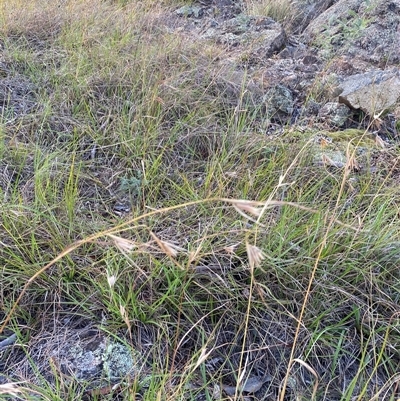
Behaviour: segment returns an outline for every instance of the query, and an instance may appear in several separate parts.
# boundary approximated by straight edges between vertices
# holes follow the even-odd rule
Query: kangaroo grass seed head
[[[245,212],[250,214],[256,217],[260,217],[262,210],[263,209],[255,206],[260,204],[258,203],[260,202],[246,201],[238,201],[233,203],[234,208],[241,214],[243,214],[240,212]]]
[[[256,246],[249,244],[246,240],[246,250],[248,257],[250,268],[252,271],[256,267],[260,266],[262,261],[263,260],[264,260],[266,256],[262,250]]]

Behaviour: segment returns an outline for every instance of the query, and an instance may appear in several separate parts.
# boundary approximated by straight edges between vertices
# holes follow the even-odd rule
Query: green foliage
[[[137,170],[135,174],[129,177],[125,177],[121,178],[120,187],[120,191],[124,192],[129,194],[130,197],[135,197],[139,195],[147,184],[148,184],[147,180],[143,178],[143,174],[141,170]]]

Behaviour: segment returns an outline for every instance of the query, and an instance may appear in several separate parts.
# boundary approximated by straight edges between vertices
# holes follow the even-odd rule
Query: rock
[[[138,378],[143,365],[142,356],[139,351],[127,346],[123,340],[119,342],[116,337],[112,337],[95,328],[71,329],[67,326],[60,329],[59,333],[43,332],[34,340],[30,350],[30,358],[26,362],[13,372],[16,376],[23,377],[35,383],[45,379],[50,383],[57,383],[57,374],[61,374],[66,383],[82,386],[88,389],[95,389],[114,384],[127,377]],[[35,370],[30,367],[30,362],[34,362]]]
[[[317,40],[317,45],[320,39],[328,40],[342,33],[344,27],[341,23],[344,17],[348,17],[349,13],[357,11],[364,0],[338,0],[335,4],[328,8],[314,19],[313,19],[305,30],[303,36],[306,42],[310,44]]]
[[[66,343],[59,349],[54,350],[51,354],[62,370],[69,373],[75,379],[79,382],[89,381],[100,385],[95,381],[102,378],[112,382],[123,378],[128,375],[135,375],[139,368],[131,350],[121,343],[117,342],[112,339],[108,339],[104,336],[98,336],[89,337],[83,341],[80,339],[75,343]]]
[[[319,114],[319,110],[321,109],[321,105],[319,103],[312,99],[311,99],[304,105],[302,113],[307,116],[315,116]]]
[[[325,55],[329,57],[334,54],[345,54],[362,59],[370,63],[387,65],[399,63],[400,59],[400,54],[398,50],[400,46],[400,0],[372,0],[368,2],[361,0],[340,0],[331,7],[314,19],[304,31],[304,40],[310,45],[316,44]]]
[[[191,17],[198,18],[202,17],[203,13],[204,12],[202,7],[186,5],[181,7],[175,11],[176,14],[182,17]]]
[[[366,70],[383,71],[376,64],[393,63],[400,58],[400,10],[400,0],[299,0],[291,5],[290,13],[282,25],[266,15],[251,15],[244,2],[233,0],[197,0],[194,4],[203,11],[196,13],[191,7],[181,8],[178,12],[191,17],[181,18],[174,13],[177,23],[185,26],[178,32],[186,39],[189,32],[194,40],[205,41],[219,52],[213,63],[216,71],[202,74],[206,82],[212,77],[211,83],[207,85],[209,96],[217,96],[223,105],[236,108],[239,104],[244,111],[264,111],[281,126],[295,123],[312,124],[322,120],[323,127],[336,129],[345,125],[356,127],[360,122],[349,120],[350,109],[359,109],[372,116],[385,108],[396,109],[398,85],[383,84],[379,101],[370,103],[376,88]],[[382,114],[383,122],[378,129],[381,134],[397,136],[393,123]],[[356,84],[364,74],[370,78],[368,84],[363,83],[366,92]],[[311,97],[317,103],[311,108],[307,103]],[[208,64],[207,71],[213,70]],[[367,118],[363,123],[367,128]]]
[[[255,393],[260,390],[264,383],[272,381],[272,377],[270,375],[266,375],[262,377],[253,376],[246,379],[243,385],[239,385],[238,388],[234,386],[223,385],[222,388],[228,396],[234,396],[237,392],[238,394],[242,393]]]
[[[242,104],[242,107],[258,107],[263,94],[261,87],[253,80],[246,76],[245,70],[235,70],[231,65],[224,65],[217,73],[212,75],[212,82],[209,86],[209,89],[214,91],[219,94],[224,99],[224,103],[235,106]]]
[[[314,139],[314,143],[309,147],[315,165],[339,168],[348,167],[353,171],[359,171],[369,167],[371,158],[374,153],[379,151],[376,141],[376,136],[372,134],[366,134],[364,130],[347,129],[342,131],[330,132],[319,131],[318,135]]]
[[[332,125],[339,127],[342,127],[350,116],[351,112],[350,108],[346,105],[335,102],[328,102],[319,110],[318,115],[320,119],[325,120]]]
[[[292,23],[290,23],[291,29],[294,33],[301,33],[313,19],[317,16],[321,14],[330,7],[331,7],[335,0],[301,0],[294,3],[293,5],[295,8],[295,16]]]
[[[374,70],[361,74],[357,74],[349,77],[342,82],[341,87],[342,91],[339,95],[339,102],[345,104],[354,109],[360,109],[372,117],[394,106],[400,97],[400,75],[398,70],[386,71],[378,70]]]
[[[267,114],[272,117],[277,114],[283,113],[289,115],[293,113],[294,105],[293,96],[290,90],[286,87],[282,85],[278,85],[268,90],[263,99],[264,104],[265,102]]]
[[[234,17],[215,27],[209,28],[202,36],[203,38],[215,40],[217,43],[227,45],[231,48],[238,49],[245,53],[247,57],[269,57],[281,50],[285,44],[286,39],[286,35],[281,25],[270,18],[266,17],[254,17],[243,14]]]

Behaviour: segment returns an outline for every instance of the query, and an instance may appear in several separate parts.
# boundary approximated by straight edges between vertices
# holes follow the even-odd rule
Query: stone
[[[293,20],[290,24],[292,31],[297,34],[301,33],[307,27],[311,21],[330,7],[331,7],[335,0],[300,0],[292,3],[292,5],[295,9],[295,11]]]
[[[204,12],[202,7],[186,5],[181,7],[175,11],[176,14],[182,17],[188,17],[201,18]]]
[[[378,70],[374,70],[365,73],[353,75],[345,79],[340,86],[342,90],[339,96],[339,102],[345,104],[354,109],[360,109],[372,117],[395,106],[396,103],[400,97],[400,75],[398,70],[386,71]]]
[[[119,341],[116,336],[110,336],[98,329],[94,328],[71,329],[67,325],[56,333],[48,332],[42,332],[38,338],[34,347],[30,348],[30,357],[24,364],[13,370],[16,377],[25,377],[35,383],[39,383],[44,378],[50,383],[56,383],[59,375],[68,384],[75,384],[88,389],[96,389],[117,383],[127,377],[137,379],[144,365],[141,353],[126,344],[123,340]],[[33,369],[30,365],[32,362]]]
[[[320,119],[325,120],[332,125],[339,127],[342,127],[350,116],[351,112],[350,108],[346,105],[335,102],[328,102],[319,110],[318,115]]]
[[[278,113],[283,113],[288,115],[292,114],[294,106],[293,96],[291,91],[287,87],[283,85],[277,85],[267,91],[263,98],[263,102],[265,103],[268,116],[273,116]]]
[[[222,388],[228,396],[234,396],[237,392],[238,394],[242,393],[255,393],[260,390],[264,383],[272,381],[272,377],[270,375],[266,375],[263,377],[253,376],[246,379],[244,383],[238,387],[234,386],[223,385]]]
[[[127,376],[135,376],[139,368],[137,356],[126,346],[122,343],[118,342],[113,339],[107,338],[101,334],[87,337],[83,342],[81,338],[75,343],[67,342],[59,349],[55,349],[51,354],[54,359],[62,371],[66,372],[79,382],[89,382],[98,386],[102,380],[113,382],[117,381]]]
[[[400,0],[372,0],[368,2],[364,0],[339,0],[313,20],[304,31],[303,38],[310,45],[317,45],[329,59],[332,55],[345,54],[363,60],[376,65],[396,65],[400,60],[399,50],[400,46]]]
[[[209,28],[201,37],[214,40],[219,44],[223,44],[235,49],[240,49],[245,52],[247,57],[269,57],[278,52],[284,47],[286,40],[286,34],[282,26],[271,18],[265,17],[254,17],[243,14],[242,14],[230,19],[218,26]]]

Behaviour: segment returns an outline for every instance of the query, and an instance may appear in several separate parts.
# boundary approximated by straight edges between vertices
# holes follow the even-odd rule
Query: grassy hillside
[[[142,375],[121,380],[116,388],[99,394],[90,390],[91,399],[162,400],[243,400],[250,396],[265,400],[396,400],[399,395],[399,267],[400,248],[398,150],[389,146],[363,149],[362,167],[355,168],[358,151],[353,139],[344,140],[345,166],[340,166],[326,158],[319,162],[318,131],[286,127],[279,133],[267,136],[262,112],[246,107],[244,92],[235,105],[219,84],[220,60],[227,55],[216,44],[194,41],[189,32],[178,34],[168,26],[174,23],[172,11],[185,3],[176,1],[154,2],[10,0],[2,3],[0,29],[0,95],[1,99],[0,142],[0,341],[16,333],[16,346],[0,348],[1,399],[79,400],[89,393],[83,384],[73,386],[40,349],[43,339],[69,325],[74,329],[89,325],[121,337],[127,346],[143,355]],[[247,378],[269,378],[255,394],[244,391]],[[47,361],[55,379],[45,381],[33,354]]]

